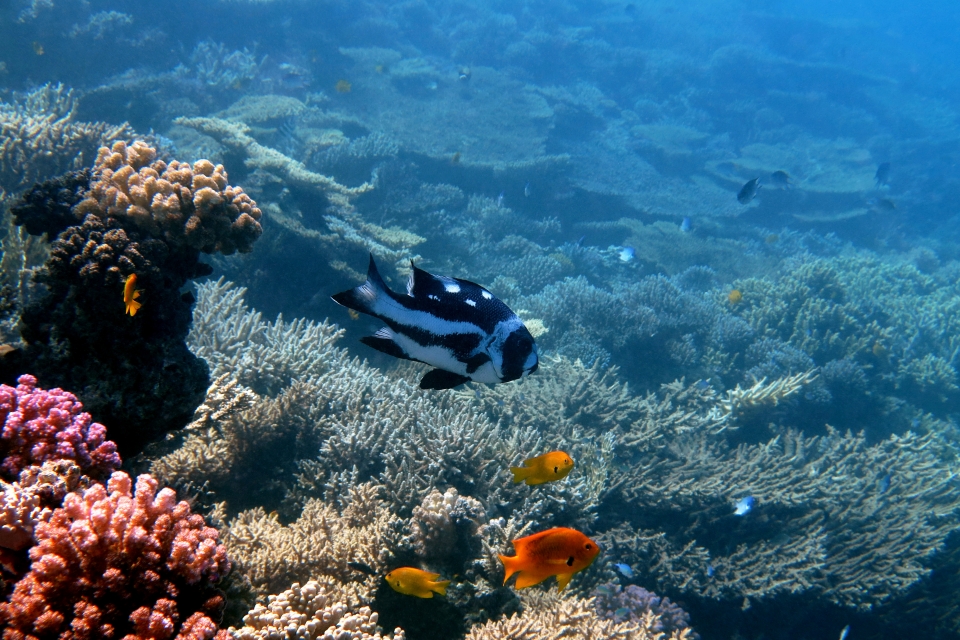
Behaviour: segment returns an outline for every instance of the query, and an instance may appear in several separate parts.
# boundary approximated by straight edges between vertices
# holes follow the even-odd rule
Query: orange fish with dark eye
[[[520,589],[536,585],[552,576],[557,576],[558,591],[562,591],[569,583],[575,573],[587,568],[599,554],[600,548],[595,542],[582,533],[573,529],[558,527],[512,541],[517,555],[510,557],[499,555],[505,569],[504,585],[514,573],[518,573],[515,588]]]
[[[142,305],[136,299],[140,297],[141,291],[136,289],[136,284],[137,278],[136,274],[130,274],[127,278],[125,282],[123,298],[126,308],[126,313],[133,317]]]
[[[567,453],[561,451],[554,451],[525,460],[522,467],[511,467],[510,469],[514,476],[513,483],[524,482],[528,485],[537,485],[562,479],[568,475],[575,465],[572,459]]]

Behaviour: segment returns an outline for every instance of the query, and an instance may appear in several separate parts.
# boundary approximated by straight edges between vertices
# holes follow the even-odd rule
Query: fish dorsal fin
[[[407,285],[407,292],[409,296],[417,298],[433,293],[433,289],[442,288],[435,277],[428,272],[419,268],[411,260],[411,273]]]

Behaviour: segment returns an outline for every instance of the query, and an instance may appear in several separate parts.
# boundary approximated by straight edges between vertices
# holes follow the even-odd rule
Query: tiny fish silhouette
[[[745,183],[739,192],[737,196],[738,201],[742,204],[747,204],[755,198],[760,187],[759,177]]]

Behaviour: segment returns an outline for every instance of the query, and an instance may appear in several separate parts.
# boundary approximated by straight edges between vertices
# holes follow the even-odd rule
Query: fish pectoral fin
[[[466,370],[468,374],[474,373],[484,364],[491,361],[490,356],[482,352],[471,357],[465,362],[466,366]]]
[[[573,577],[573,573],[566,573],[562,574],[558,574],[557,577],[558,591],[562,591],[569,583]]]
[[[436,389],[441,390],[446,389],[450,389],[470,381],[469,377],[441,369],[434,369],[423,376],[419,385],[421,389]]]
[[[394,334],[389,328],[384,327],[371,336],[367,336],[360,339],[361,342],[379,351],[397,358],[414,360],[393,340]]]

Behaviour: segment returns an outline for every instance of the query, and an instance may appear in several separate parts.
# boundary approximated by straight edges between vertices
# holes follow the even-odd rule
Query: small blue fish
[[[881,494],[885,493],[890,488],[892,480],[892,474],[888,473],[880,480],[879,486],[879,490]]]
[[[680,230],[683,232],[690,232],[692,228],[692,221],[690,217],[684,217],[680,225]]]
[[[747,496],[735,502],[735,510],[734,515],[741,516],[745,515],[750,512],[756,503],[756,499],[752,496]]]
[[[622,607],[617,609],[614,613],[615,618],[620,619],[626,618],[629,614],[630,610],[626,607]]]
[[[585,235],[582,235],[578,240],[576,243],[576,246],[579,247],[583,246],[583,243],[586,237]]]
[[[759,177],[745,183],[737,195],[738,201],[742,204],[747,204],[754,199],[761,186]]]
[[[525,197],[530,197],[532,191],[530,182],[526,182],[524,189],[524,193],[523,191]]]
[[[839,640],[846,640],[850,630],[850,626],[846,625],[842,630],[840,636],[839,635]]]
[[[596,592],[604,595],[611,596],[615,594],[615,592],[611,586],[603,584],[596,587]]]
[[[712,578],[715,574],[715,569],[712,565],[708,565],[706,572],[708,577]]]
[[[631,566],[625,563],[615,563],[613,566],[618,570],[620,574],[627,578],[633,578],[633,572]]]
[[[497,207],[498,209],[503,207],[505,196],[505,192],[501,191],[497,199]]]
[[[621,249],[619,253],[619,260],[622,262],[627,263],[631,261],[635,258],[635,251],[633,247],[628,246]]]

